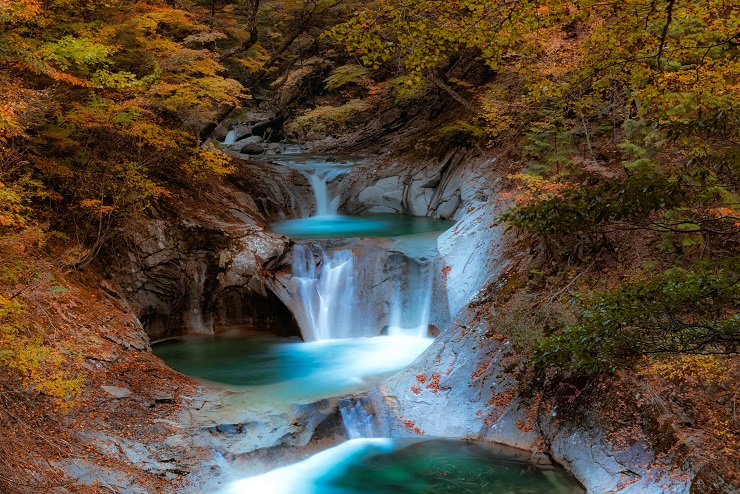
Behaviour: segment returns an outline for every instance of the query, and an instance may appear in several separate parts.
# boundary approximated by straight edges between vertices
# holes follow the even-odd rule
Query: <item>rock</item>
[[[251,129],[249,125],[242,124],[238,124],[231,129],[234,133],[234,137],[236,141],[240,143],[242,142],[251,135]]]
[[[244,139],[239,143],[245,145],[252,144],[259,144],[263,142],[263,141],[262,137],[258,136],[251,136]]]
[[[130,389],[122,387],[112,386],[101,386],[101,390],[102,389],[114,397],[119,399],[129,397],[132,393]]]
[[[387,177],[379,180],[369,187],[366,188],[359,193],[358,200],[363,206],[367,210],[371,212],[402,212],[402,207],[401,203],[402,195],[402,183],[400,177]]]
[[[269,292],[264,282],[270,271],[277,268],[290,243],[288,238],[265,232],[261,226],[287,213],[293,216],[306,216],[313,206],[313,194],[304,176],[283,166],[242,161],[233,175],[211,191],[205,191],[195,202],[188,198],[174,197],[169,209],[177,212],[178,216],[142,220],[127,230],[126,236],[114,252],[107,252],[106,262],[111,266],[111,289],[120,294],[140,320],[147,335],[154,341],[185,334],[212,331],[224,326],[251,324],[275,327],[287,332],[284,336],[295,335],[292,317],[283,304]],[[147,348],[147,342],[130,341],[137,348]]]
[[[266,141],[271,141],[276,142],[285,139],[282,130],[285,117],[279,116],[266,121],[259,122],[252,126],[251,133],[255,136],[261,136]]]
[[[228,114],[214,129],[211,136],[222,143],[229,131],[235,130],[236,139],[246,136],[251,135],[251,127],[258,122],[264,122],[274,118],[274,114],[270,108],[261,109],[257,109],[253,107],[238,107],[231,110]]]
[[[259,136],[252,136],[238,142],[241,145],[240,150],[240,154],[247,154],[252,155],[263,154],[265,149],[262,144],[263,139]]]
[[[310,130],[305,134],[304,138],[305,140],[310,142],[315,141],[325,141],[328,137],[325,133],[319,132],[315,130]]]
[[[250,144],[241,147],[239,153],[247,155],[257,155],[264,154],[264,149],[261,144]]]
[[[101,280],[99,284],[100,288],[113,298],[117,300],[121,300],[121,297],[117,291],[111,285],[107,280],[103,279],[104,280]]]
[[[535,452],[530,459],[530,463],[537,465],[544,466],[552,465],[552,461],[548,455],[542,452]]]
[[[223,142],[228,133],[231,129],[231,125],[224,121],[219,124],[215,128],[212,133],[212,138],[220,142]]]
[[[420,188],[429,188],[433,189],[435,188],[440,184],[441,180],[441,175],[439,174],[435,174],[435,175],[424,182],[420,185]]]
[[[285,144],[277,143],[268,143],[266,149],[268,153],[273,154],[281,154],[285,148],[286,146]]]
[[[175,404],[175,398],[174,394],[166,393],[163,392],[153,393],[152,397],[155,403],[168,404]]]
[[[87,490],[81,491],[76,489],[75,492],[94,492],[95,487],[101,485],[106,485],[110,492],[114,492],[122,494],[147,494],[147,490],[135,485],[135,479],[132,479],[113,468],[101,467],[101,465],[89,462],[83,459],[70,459],[52,463],[61,468],[76,486],[85,486]]]

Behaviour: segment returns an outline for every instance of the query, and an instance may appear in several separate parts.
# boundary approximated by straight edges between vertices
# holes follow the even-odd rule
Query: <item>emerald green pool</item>
[[[561,468],[549,466],[535,466],[523,460],[526,453],[501,446],[486,446],[463,441],[436,439],[424,440],[406,439],[371,438],[351,440],[315,455],[299,463],[274,470],[265,474],[233,482],[221,494],[295,494],[302,493],[325,494],[581,494],[585,492],[578,483]]]
[[[348,216],[332,215],[288,220],[272,223],[269,227],[271,231],[296,239],[329,239],[363,237],[396,237],[421,233],[442,232],[452,227],[456,222],[445,220],[439,220],[427,217],[414,217],[397,214],[377,214],[364,216]]]
[[[407,366],[432,343],[433,339],[401,336],[383,336],[368,338],[335,339],[309,342],[250,335],[235,335],[231,336],[192,337],[153,344],[153,352],[174,368],[185,374],[202,379],[241,388],[260,388],[260,396],[280,401],[315,399],[351,392],[373,380],[387,376]]]

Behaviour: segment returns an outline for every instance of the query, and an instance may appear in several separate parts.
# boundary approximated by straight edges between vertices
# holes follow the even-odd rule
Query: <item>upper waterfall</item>
[[[232,130],[228,132],[223,141],[223,144],[228,145],[230,145],[236,143],[236,131]]]
[[[347,173],[363,159],[356,157],[345,157],[340,161],[333,157],[326,156],[286,153],[278,155],[263,155],[260,159],[277,163],[295,169],[305,176],[312,188],[315,201],[315,210],[313,216],[318,217],[332,217],[337,216],[340,201],[340,197],[331,190],[330,182],[342,175]]]
[[[317,167],[310,173],[305,173],[312,186],[316,203],[315,217],[333,216],[337,215],[340,199],[338,195],[332,196],[328,183],[339,176],[348,172],[350,168],[339,168],[328,166],[330,167]]]

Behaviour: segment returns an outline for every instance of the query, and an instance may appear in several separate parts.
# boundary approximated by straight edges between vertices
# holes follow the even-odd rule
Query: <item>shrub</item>
[[[290,132],[294,132],[304,136],[309,132],[313,132],[321,134],[328,134],[339,130],[347,124],[353,117],[369,108],[369,104],[362,100],[354,99],[343,105],[337,107],[331,106],[320,106],[313,109],[298,117],[292,122],[286,125],[286,130]]]
[[[334,90],[339,89],[349,84],[356,83],[372,71],[371,70],[360,65],[352,64],[347,64],[339,67],[333,70],[330,76],[324,80],[327,88]]]
[[[536,346],[546,335],[567,325],[573,321],[573,315],[560,303],[543,303],[541,296],[521,291],[514,295],[508,303],[506,308],[489,316],[488,321],[490,328],[489,333],[499,333],[509,338],[510,342],[518,349],[527,350]]]
[[[734,257],[719,261],[698,262],[689,269],[673,268],[647,280],[625,283],[616,291],[588,292],[578,295],[574,302],[583,308],[576,323],[568,326],[560,333],[543,340],[538,346],[535,360],[540,363],[578,372],[614,371],[644,355],[689,354],[730,354],[740,352],[740,276],[738,258]]]

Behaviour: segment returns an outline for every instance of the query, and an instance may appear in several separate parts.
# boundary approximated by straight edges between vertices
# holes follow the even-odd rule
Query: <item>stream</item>
[[[268,407],[276,403],[309,403],[326,398],[351,396],[338,402],[347,441],[293,464],[244,479],[234,478],[221,492],[225,494],[270,493],[280,494],[425,493],[578,493],[584,491],[561,468],[529,464],[528,455],[510,448],[437,438],[377,438],[374,411],[354,397],[409,365],[430,346],[438,330],[429,322],[435,299],[435,279],[443,269],[434,262],[438,236],[453,226],[455,222],[387,214],[352,217],[339,214],[341,197],[333,191],[332,182],[361,162],[361,158],[288,154],[261,157],[301,172],[312,186],[316,205],[312,217],[274,222],[269,228],[294,240],[290,284],[296,303],[292,308],[304,340],[276,338],[260,331],[167,341],[153,346],[154,352],[171,366],[188,375],[250,393],[250,404]],[[388,239],[378,245],[377,238]]]

